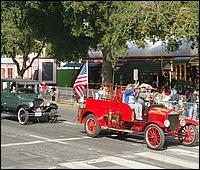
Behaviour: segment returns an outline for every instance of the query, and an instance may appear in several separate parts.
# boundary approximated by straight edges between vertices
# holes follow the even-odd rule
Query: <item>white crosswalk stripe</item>
[[[199,158],[199,153],[186,150],[180,149],[176,148],[178,149],[167,149],[167,151],[171,152],[175,152],[177,154],[181,155],[185,155],[196,158]]]
[[[91,164],[105,162],[105,161],[108,162],[113,163],[118,165],[123,166],[127,168],[142,169],[162,169],[157,166],[147,165],[149,164],[141,163],[139,162],[126,159],[112,156],[108,156],[97,159],[95,159],[88,161],[77,162],[69,163],[62,163],[58,165],[66,167],[68,168],[75,169],[83,168],[81,169],[101,169],[92,165],[88,165]],[[103,167],[106,169],[109,167]]]
[[[140,153],[136,153],[135,155],[141,156],[147,158],[157,160],[163,162],[177,165],[182,166],[187,168],[198,169],[199,167],[199,163],[193,162],[193,163],[190,161],[185,160],[178,158],[177,158],[170,156],[165,155],[151,152],[144,152]]]
[[[80,161],[64,163],[61,163],[57,166],[60,166],[71,169],[80,169],[78,168],[85,169],[108,169],[112,168],[117,169],[127,168],[134,169],[164,169],[167,167],[166,166],[170,165],[170,167],[176,166],[181,168],[181,167],[193,169],[198,169],[199,167],[199,154],[198,150],[194,151],[187,150],[178,148],[170,148],[165,151],[161,151],[159,152],[155,151],[151,151],[136,153],[129,153],[129,155],[125,154],[114,156],[105,156],[95,159]],[[106,162],[111,164],[110,165],[104,166],[100,166]],[[185,160],[184,156],[188,157],[192,158],[188,160]],[[145,158],[147,162],[145,162],[140,158]]]
[[[62,163],[58,165],[72,169],[101,169],[99,168],[91,165],[87,165],[89,164],[85,162],[74,162],[70,163]]]

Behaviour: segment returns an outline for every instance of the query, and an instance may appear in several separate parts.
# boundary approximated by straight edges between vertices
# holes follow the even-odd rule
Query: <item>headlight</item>
[[[170,126],[170,122],[167,118],[164,122],[165,127],[169,127]]]
[[[180,119],[180,124],[181,126],[185,126],[186,124],[186,122],[183,118],[181,121]]]
[[[50,106],[50,103],[47,103],[46,106]]]
[[[34,103],[33,102],[29,102],[29,107],[33,107],[34,105]]]

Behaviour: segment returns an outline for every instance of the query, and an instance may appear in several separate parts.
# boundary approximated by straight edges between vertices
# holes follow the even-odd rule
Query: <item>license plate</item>
[[[43,114],[40,112],[35,112],[35,116],[41,116]]]

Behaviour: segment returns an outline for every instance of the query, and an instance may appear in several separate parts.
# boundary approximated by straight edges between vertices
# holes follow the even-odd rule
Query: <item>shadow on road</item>
[[[29,121],[28,121],[27,125],[30,125],[38,123],[50,123],[47,118],[48,117],[38,117],[40,118],[33,117],[29,117]],[[0,120],[5,119],[18,122],[18,120],[17,115],[2,115],[1,118],[2,119]],[[63,119],[59,119],[59,117],[55,123],[61,123],[67,120]]]
[[[105,130],[103,129],[98,136],[98,138],[109,138],[123,141],[136,143],[140,144],[144,144],[146,145],[145,139],[144,137],[144,133],[134,134],[129,133],[123,134],[119,132],[117,133],[113,131]],[[162,149],[160,150],[165,150],[170,147],[181,145],[180,141],[178,139],[174,139],[174,138],[170,136],[166,136],[165,143]],[[198,143],[194,146],[199,146],[199,141]],[[81,133],[85,133],[85,131],[81,131]]]

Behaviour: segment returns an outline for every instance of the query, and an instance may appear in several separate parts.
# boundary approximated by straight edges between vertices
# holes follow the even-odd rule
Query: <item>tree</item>
[[[198,48],[199,26],[199,1],[140,1],[141,9],[141,16],[140,20],[142,21],[141,28],[141,35],[146,38],[154,42],[159,40],[163,41],[166,45],[168,51],[176,51],[184,40],[193,41],[191,48]]]
[[[29,19],[27,14],[30,8],[30,3],[25,1],[1,1],[1,52],[2,54],[12,58],[17,67],[18,77],[23,78],[23,76],[26,70],[30,68],[35,59],[39,57],[45,44],[45,38],[41,39],[37,39],[37,37],[34,33],[32,28],[30,26],[28,20]],[[29,54],[33,52],[36,52],[36,56],[32,58],[29,64],[28,65],[27,61],[29,58]],[[17,59],[17,55],[22,55],[23,60],[22,61],[22,65],[21,62]]]
[[[154,42],[160,40],[166,43],[169,51],[177,50],[182,41],[186,39],[193,42],[193,46],[198,46],[199,28],[199,1],[1,1],[2,24],[1,49],[2,53],[11,56],[17,65],[16,54],[23,54],[23,66],[18,75],[22,75],[29,65],[25,64],[30,51],[40,53],[45,44],[48,50],[48,55],[60,61],[76,61],[87,58],[89,48],[102,51],[103,55],[102,78],[103,83],[108,83],[112,82],[112,69],[114,69],[120,57],[126,56],[127,52],[126,44],[127,40],[132,40],[141,47],[144,47],[147,39]],[[39,47],[38,41],[41,43]]]
[[[112,70],[116,65],[118,58],[125,55],[127,53],[126,42],[130,38],[130,34],[129,30],[133,24],[135,15],[139,12],[136,5],[131,2],[126,2],[118,1],[120,2],[110,1],[92,1],[88,2],[84,1],[80,2],[70,2],[66,1],[68,2],[63,2],[63,4],[66,9],[66,13],[64,14],[64,18],[66,23],[71,23],[73,28],[73,34],[77,36],[83,34],[88,35],[86,36],[91,37],[90,42],[90,47],[102,51],[103,55],[102,78],[102,83],[112,83]],[[69,18],[69,13],[74,14]],[[132,11],[136,11],[133,15]]]
[[[199,1],[131,1],[133,2],[125,1],[126,2],[118,1],[93,1],[85,2],[87,1],[75,2],[65,1],[63,4],[65,9],[64,18],[65,23],[71,23],[73,30],[72,29],[74,35],[84,34],[92,38],[91,48],[94,48],[98,50],[102,50],[103,56],[103,65],[102,69],[103,77],[102,82],[111,82],[112,72],[111,66],[114,68],[119,57],[122,57],[126,55],[126,47],[125,47],[127,40],[131,39],[132,40],[141,47],[144,47],[147,39],[154,42],[160,40],[166,43],[169,51],[174,51],[178,49],[182,41],[186,39],[193,42],[193,44],[198,46],[199,28]]]

